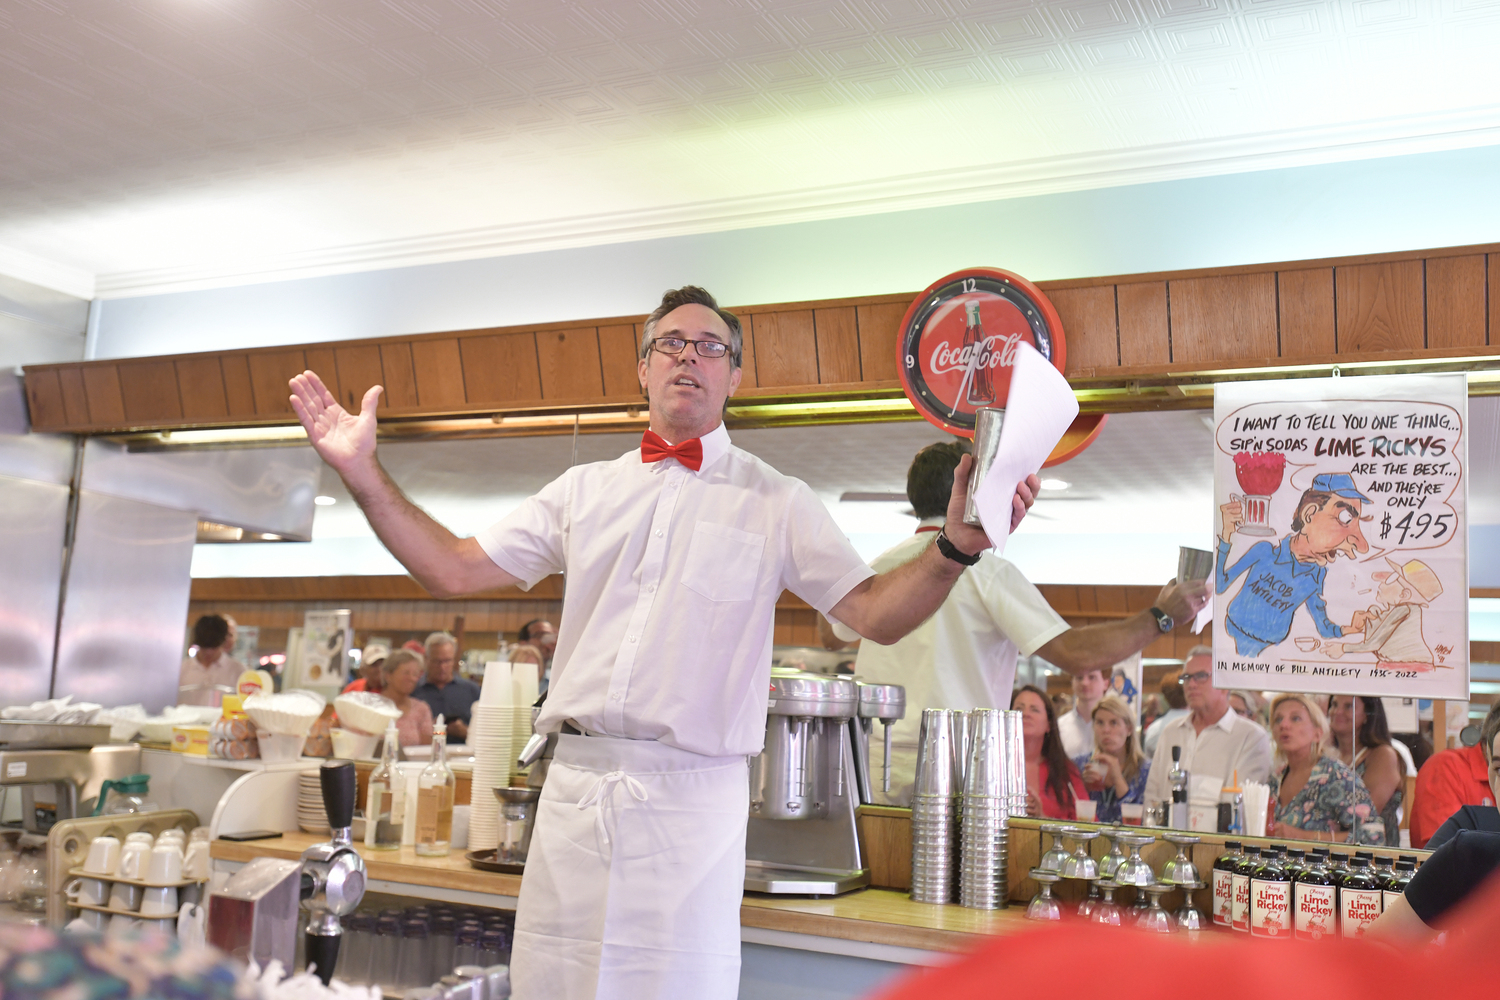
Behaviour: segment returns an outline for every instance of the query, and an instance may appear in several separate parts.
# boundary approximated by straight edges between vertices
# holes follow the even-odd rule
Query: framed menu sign
[[[1469,690],[1467,519],[1467,383],[1462,373],[1305,379],[1220,383],[1215,392],[1215,465],[1214,682],[1217,687],[1465,700]]]
[[[1016,346],[1025,341],[1062,372],[1067,353],[1061,321],[1053,305],[1037,287],[1020,276],[1001,269],[972,268],[950,274],[929,286],[910,306],[903,319],[898,340],[898,368],[906,395],[929,422],[951,433],[973,437],[977,408],[1005,405]]]

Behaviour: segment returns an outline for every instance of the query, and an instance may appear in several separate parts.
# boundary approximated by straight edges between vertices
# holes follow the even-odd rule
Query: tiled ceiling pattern
[[[638,0],[581,4],[555,0],[138,0],[132,3],[7,0],[0,20],[0,248],[97,275],[116,292],[216,273],[319,266],[350,268],[863,211],[1040,189],[1117,183],[1153,166],[1216,172],[1262,154],[1345,146],[1340,156],[1373,155],[1380,141],[1446,134],[1451,145],[1487,141],[1474,131],[1500,124],[1500,89],[1492,54],[1500,48],[1500,5],[1490,0],[1061,0],[1034,3],[951,0]]]

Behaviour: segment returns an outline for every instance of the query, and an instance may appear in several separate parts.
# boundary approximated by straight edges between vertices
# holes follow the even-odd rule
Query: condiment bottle
[[[1314,851],[1294,881],[1292,895],[1294,937],[1299,939],[1316,940],[1333,936],[1336,931],[1336,905],[1337,891],[1332,873],[1324,865],[1325,851],[1319,849]]]
[[[368,780],[365,838],[365,846],[375,849],[386,850],[398,849],[401,845],[404,816],[404,800],[398,814],[394,791],[401,779],[397,765],[399,750],[399,738],[394,720],[387,727],[381,761]]]
[[[1253,938],[1291,940],[1290,895],[1290,880],[1282,863],[1277,848],[1272,847],[1261,852],[1262,863],[1250,874],[1250,933]]]
[[[418,856],[445,856],[449,853],[456,782],[455,776],[446,763],[446,725],[440,715],[433,728],[432,759],[419,775],[416,820],[415,851]]]
[[[1396,861],[1392,871],[1381,879],[1382,901],[1382,911],[1391,906],[1395,899],[1403,894],[1413,875],[1415,866],[1413,862],[1402,859]]]
[[[1245,846],[1244,856],[1235,866],[1231,875],[1231,930],[1239,932],[1250,932],[1250,880],[1252,872],[1260,863],[1260,848],[1253,846]]]
[[[1227,929],[1231,924],[1232,890],[1232,875],[1234,867],[1244,858],[1241,841],[1226,841],[1225,845],[1226,851],[1216,859],[1213,866],[1212,883],[1212,919],[1214,924]]]
[[[1382,901],[1381,890],[1366,858],[1356,857],[1348,874],[1344,876],[1339,886],[1340,936],[1349,938],[1362,936],[1369,924],[1374,922],[1382,911]]]

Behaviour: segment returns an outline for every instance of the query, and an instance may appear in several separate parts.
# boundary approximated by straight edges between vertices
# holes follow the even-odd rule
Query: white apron
[[[746,758],[708,758],[651,741],[561,735],[541,798],[519,899],[511,968],[514,997],[528,1000],[734,1000],[739,988],[740,944],[739,911],[743,889],[749,790]]]

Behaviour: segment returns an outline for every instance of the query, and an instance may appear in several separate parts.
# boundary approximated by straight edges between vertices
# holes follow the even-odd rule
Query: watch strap
[[[979,561],[982,553],[976,553],[972,555],[966,554],[959,550],[947,536],[945,528],[937,533],[935,540],[935,544],[942,555],[951,560],[965,566],[973,566]]]
[[[1153,606],[1149,610],[1155,619],[1160,632],[1167,633],[1171,631],[1175,625],[1175,620],[1160,608]]]

